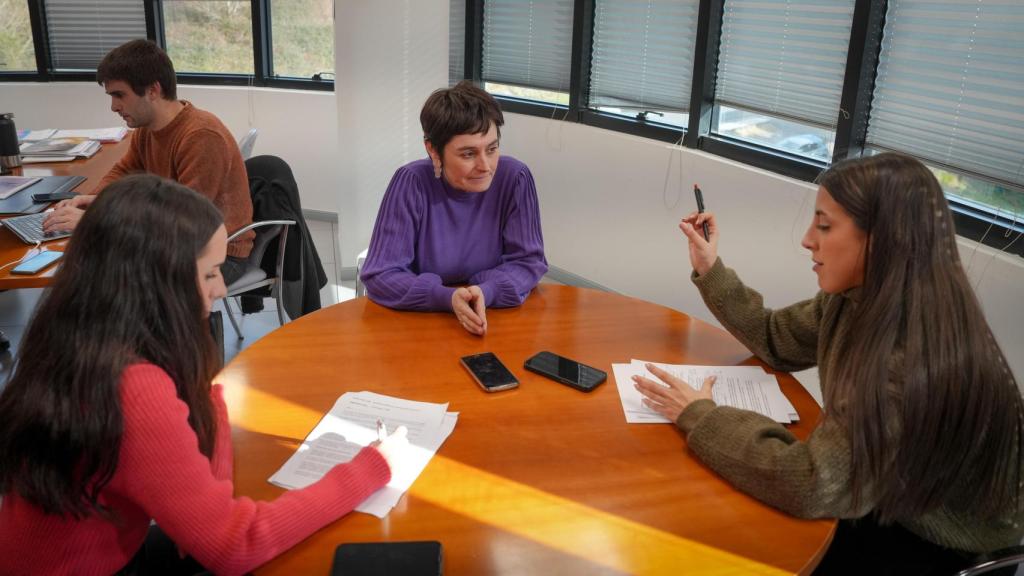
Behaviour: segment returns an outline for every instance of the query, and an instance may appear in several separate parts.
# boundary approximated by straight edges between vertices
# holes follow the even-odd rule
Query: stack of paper
[[[47,139],[53,137],[57,130],[55,129],[38,129],[36,130],[19,130],[18,133],[19,142],[33,142]]]
[[[128,128],[124,126],[117,127],[92,129],[52,129],[20,130],[18,134],[19,142],[36,142],[52,138],[76,138],[96,141],[103,143],[113,143],[120,142],[128,134]]]
[[[319,480],[335,465],[349,461],[364,447],[377,439],[377,419],[382,420],[390,433],[403,424],[408,430],[409,447],[402,462],[393,467],[391,481],[360,504],[356,510],[374,515],[381,518],[385,517],[409,488],[453,430],[459,413],[447,412],[447,404],[441,404],[411,401],[368,392],[351,392],[343,394],[292,456],[269,480],[273,484],[289,489],[302,488]]]
[[[711,393],[716,404],[750,410],[761,414],[781,423],[789,423],[799,420],[797,412],[782,392],[775,377],[754,366],[705,366],[652,363],[671,374],[684,380],[695,389],[699,389],[705,379],[712,375],[718,377]],[[633,359],[630,364],[612,364],[613,371],[627,423],[664,423],[669,421],[643,404],[643,395],[635,389],[632,377],[638,374],[657,382],[661,381],[646,369],[644,361]]]
[[[95,129],[66,129],[58,130],[53,137],[58,138],[83,138],[104,143],[113,143],[120,142],[127,135],[128,131],[127,127],[123,126]]]
[[[78,157],[87,158],[92,157],[102,148],[99,142],[82,138],[50,138],[43,140],[23,143],[20,147],[23,163],[70,161]]]

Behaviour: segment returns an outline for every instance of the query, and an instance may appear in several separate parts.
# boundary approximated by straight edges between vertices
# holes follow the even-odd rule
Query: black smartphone
[[[518,387],[519,383],[515,376],[511,373],[493,353],[487,352],[460,358],[460,362],[469,372],[477,383],[487,392],[494,392]]]
[[[523,365],[526,369],[585,392],[589,392],[605,381],[608,376],[605,372],[567,358],[543,350],[527,360]]]
[[[59,201],[74,198],[76,194],[69,192],[59,192],[55,193],[41,193],[32,195],[32,199],[34,203],[46,203]]]
[[[391,575],[414,576],[440,576],[442,572],[442,548],[439,541],[412,541],[410,542],[377,542],[341,544],[336,548],[331,575],[348,576],[368,576]]]
[[[44,251],[23,261],[10,271],[13,274],[26,275],[32,275],[37,273],[58,261],[63,256],[63,252],[57,251]]]

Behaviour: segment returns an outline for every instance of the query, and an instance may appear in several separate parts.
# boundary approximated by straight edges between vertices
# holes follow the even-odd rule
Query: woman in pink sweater
[[[227,240],[220,213],[208,200],[181,185],[150,175],[122,178],[100,196],[79,224],[51,290],[44,298],[22,342],[16,372],[0,396],[0,574],[79,574],[144,573],[151,567],[181,562],[186,570],[207,569],[220,574],[244,573],[264,563],[348,512],[391,479],[390,462],[405,444],[404,431],[359,453],[351,462],[334,467],[323,479],[305,489],[288,492],[271,503],[233,497],[231,436],[221,386],[210,383],[220,364],[207,321],[213,301],[226,294],[219,267],[224,262]],[[168,555],[154,559],[155,544],[172,540]]]

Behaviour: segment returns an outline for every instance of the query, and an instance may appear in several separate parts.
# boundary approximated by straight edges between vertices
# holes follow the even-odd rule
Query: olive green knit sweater
[[[826,417],[805,441],[798,441],[784,426],[753,412],[715,405],[711,400],[700,400],[687,407],[675,422],[686,435],[689,447],[700,459],[735,486],[770,505],[794,515],[807,518],[858,518],[869,514],[877,498],[868,490],[859,506],[853,507],[850,496],[851,453],[843,429]],[[840,361],[836,355],[848,333],[857,307],[857,289],[836,296],[820,292],[816,297],[775,311],[764,308],[761,295],[745,286],[733,271],[723,265],[720,258],[704,276],[693,275],[693,280],[714,316],[759,358],[778,370],[796,370],[818,365],[823,392],[828,388],[830,370]],[[1009,509],[998,518],[983,518],[949,504],[916,518],[898,519],[901,525],[925,539],[946,547],[971,552],[985,552],[1020,543],[1024,533],[1024,524],[1018,512]],[[898,398],[901,383],[890,380],[893,398]],[[887,433],[898,438],[898,423],[889,423]],[[890,369],[890,375],[898,375],[899,369]]]

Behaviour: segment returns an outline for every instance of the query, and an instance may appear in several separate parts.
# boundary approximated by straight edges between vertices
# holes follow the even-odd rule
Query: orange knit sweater
[[[253,211],[245,165],[236,142],[222,122],[211,113],[195,108],[190,102],[182,101],[184,107],[168,125],[157,131],[141,128],[132,131],[130,149],[102,180],[96,190],[102,190],[105,186],[121,177],[131,173],[146,172],[174,180],[206,196],[221,211],[229,234],[253,222]],[[228,255],[245,259],[250,253],[255,233],[250,231],[229,243]]]

